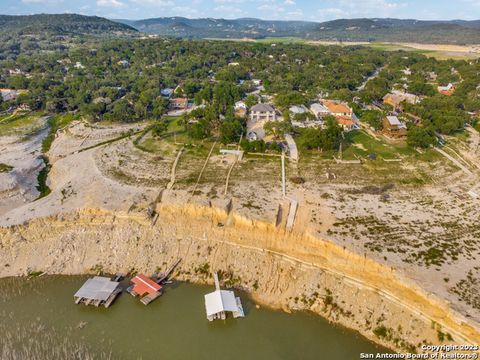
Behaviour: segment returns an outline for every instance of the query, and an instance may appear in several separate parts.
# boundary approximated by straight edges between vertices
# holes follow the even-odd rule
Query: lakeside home
[[[184,110],[188,108],[188,99],[186,98],[176,97],[178,98],[171,98],[169,101],[169,108],[172,110]]]
[[[420,102],[420,98],[416,95],[396,90],[393,90],[393,91],[383,97],[383,102],[384,104],[392,106],[394,110],[404,111],[403,110],[402,103],[405,102],[412,104],[416,104]]]
[[[310,106],[310,111],[315,115],[317,119],[321,119],[325,116],[329,115],[330,113],[329,109],[323,105],[319,103],[315,103]]]
[[[446,86],[438,86],[438,88],[437,88],[439,93],[448,96],[452,96],[456,90],[456,86],[454,84],[450,83]]]
[[[385,135],[386,135],[393,138],[402,138],[406,136],[407,134],[407,127],[404,123],[399,120],[397,116],[386,116],[383,120],[383,128]]]
[[[237,101],[234,106],[234,108],[235,116],[240,117],[245,117],[247,113],[247,106],[244,101]]]
[[[260,103],[254,106],[250,110],[250,114],[249,119],[247,123],[247,139],[251,141],[263,139],[265,136],[264,125],[268,122],[273,121],[277,121],[277,117],[275,108],[269,104]]]
[[[324,100],[322,106],[328,110],[328,115],[332,115],[336,118],[337,124],[341,126],[344,131],[350,131],[354,129],[359,129],[359,122],[352,109],[346,104],[342,102],[334,100]]]
[[[8,89],[2,88],[1,90],[0,88],[0,93],[3,101],[13,101],[17,99],[19,95],[24,94],[28,92],[27,90],[22,90]]]

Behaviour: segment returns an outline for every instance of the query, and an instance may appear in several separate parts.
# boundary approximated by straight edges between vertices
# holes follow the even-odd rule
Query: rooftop
[[[146,276],[142,274],[140,274],[136,276],[131,280],[134,285],[133,291],[137,294],[139,295],[148,294],[154,293],[159,291],[163,288],[158,284]]]
[[[269,104],[261,103],[256,105],[251,108],[251,112],[274,112],[275,110],[273,106]]]
[[[404,124],[399,120],[397,116],[387,116],[387,121],[391,124],[389,125],[400,127],[406,127],[405,124]]]
[[[118,282],[111,281],[109,278],[97,276],[87,280],[81,288],[75,293],[74,297],[89,299],[94,300],[106,301],[119,286]]]
[[[325,101],[324,102],[324,106],[332,113],[350,113],[351,111],[351,109],[346,105],[335,101],[327,100]]]
[[[211,316],[224,311],[234,312],[238,312],[238,306],[233,291],[221,290],[217,290],[213,292],[205,295],[205,304],[206,308],[207,316]]]

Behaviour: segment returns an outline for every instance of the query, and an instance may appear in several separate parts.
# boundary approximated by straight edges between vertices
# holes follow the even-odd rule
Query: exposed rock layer
[[[365,257],[349,252],[334,244],[307,234],[287,233],[270,224],[250,220],[212,208],[189,205],[180,207],[160,204],[157,209],[160,218],[154,226],[141,214],[115,213],[91,209],[51,218],[35,219],[24,225],[0,229],[0,277],[20,275],[36,269],[57,274],[79,274],[98,268],[111,273],[133,269],[148,273],[164,268],[178,257],[183,259],[177,275],[178,279],[200,282],[211,281],[210,271],[220,271],[226,283],[249,291],[255,300],[273,307],[282,308],[286,311],[308,309],[333,321],[354,329],[375,341],[396,349],[412,349],[423,342],[438,344],[442,333],[457,343],[480,343],[480,327],[453,311],[448,304],[427,293],[392,270]]]

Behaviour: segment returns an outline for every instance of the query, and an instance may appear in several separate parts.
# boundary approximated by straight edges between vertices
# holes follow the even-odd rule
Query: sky
[[[138,19],[173,16],[182,16],[191,18],[208,17],[229,19],[243,17],[252,17],[271,20],[296,20],[323,21],[341,18],[384,17],[437,20],[460,19],[480,19],[480,0],[0,0],[0,14],[66,13],[77,13],[87,15],[95,15],[109,18]]]

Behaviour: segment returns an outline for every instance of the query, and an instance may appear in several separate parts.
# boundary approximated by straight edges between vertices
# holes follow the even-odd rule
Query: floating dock
[[[109,278],[105,277],[95,276],[95,277],[87,280],[74,296],[75,304],[79,304],[92,305],[97,307],[102,306],[108,308],[122,291],[122,289],[119,282],[113,281]]]
[[[134,277],[131,281],[133,284],[127,290],[132,296],[141,296],[141,303],[147,305],[159,297],[163,294],[163,289],[162,285],[167,282],[174,270],[178,265],[181,261],[181,258],[177,260],[169,267],[165,273],[156,273],[150,278],[143,274],[140,274]]]
[[[239,297],[235,297],[234,291],[225,290],[221,290],[219,282],[218,276],[215,272],[214,277],[216,290],[213,292],[205,295],[205,303],[207,319],[210,321],[217,319],[225,320],[228,312],[232,313],[233,318],[244,317],[244,311]]]

